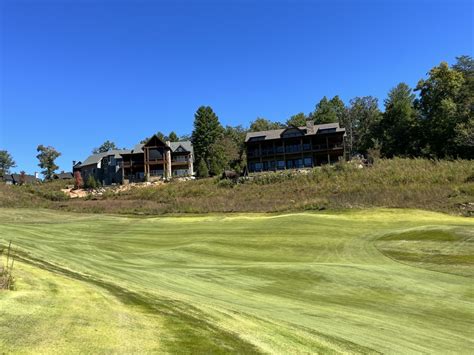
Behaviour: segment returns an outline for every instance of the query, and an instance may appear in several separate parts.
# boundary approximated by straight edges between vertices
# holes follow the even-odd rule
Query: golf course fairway
[[[0,353],[245,353],[280,353],[470,353],[474,347],[474,219],[416,210],[392,210],[378,209],[336,212],[281,214],[240,214],[169,217],[136,217],[66,213],[48,210],[0,209],[0,249],[12,241],[17,256],[14,267],[15,291],[0,291]]]

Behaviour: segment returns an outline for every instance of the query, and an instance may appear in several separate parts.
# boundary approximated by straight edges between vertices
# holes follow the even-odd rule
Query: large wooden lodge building
[[[126,184],[132,182],[136,182],[151,181],[161,179],[170,179],[174,177],[194,176],[194,155],[192,145],[190,141],[169,142],[163,142],[158,136],[154,135],[145,144],[137,144],[132,150],[112,150],[105,152],[90,155],[84,162],[73,163],[73,171],[79,171],[85,182],[91,175],[103,185],[118,184]]]
[[[308,121],[306,127],[297,127],[291,126],[285,129],[281,129],[247,133],[245,141],[247,157],[247,167],[249,172],[273,171],[277,170],[307,168],[336,162],[344,158],[344,145],[345,129],[340,127],[338,123],[333,123],[316,125],[312,122]]]
[[[247,133],[245,141],[247,158],[247,168],[249,172],[274,171],[278,170],[308,168],[336,162],[344,158],[345,151],[344,147],[345,129],[334,123],[315,125],[309,120],[305,127],[297,127],[291,126],[287,128]],[[194,175],[194,153],[191,141],[165,142],[155,135],[143,144],[137,144],[132,150],[112,150],[91,155],[83,162],[73,163],[73,172],[79,171],[84,181],[88,180],[90,175],[103,185],[150,181],[175,177]]]

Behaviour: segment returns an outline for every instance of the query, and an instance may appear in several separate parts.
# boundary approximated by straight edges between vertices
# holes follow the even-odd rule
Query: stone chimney
[[[310,119],[306,121],[306,125],[307,133],[309,134],[313,134],[315,129],[314,121],[311,119]]]

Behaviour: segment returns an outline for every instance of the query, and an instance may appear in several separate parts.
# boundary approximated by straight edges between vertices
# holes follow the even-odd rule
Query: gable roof
[[[104,157],[113,155],[116,159],[122,157],[119,155],[124,154],[131,152],[129,151],[131,150],[127,150],[121,149],[123,150],[110,150],[106,152],[98,153],[90,155],[86,160],[76,167],[82,167],[95,164],[98,164]]]
[[[156,135],[158,134],[155,134],[147,140],[143,145],[144,146],[148,146],[149,143],[153,140],[157,140],[160,145],[165,146],[166,146],[166,142],[161,139],[161,138]]]
[[[25,174],[24,178],[24,182],[27,183],[39,182],[41,180],[32,175]],[[12,181],[16,183],[20,183],[21,179],[21,174],[11,174],[12,180]]]
[[[62,172],[53,175],[53,178],[58,179],[69,179],[73,178],[73,174],[70,172]]]
[[[14,182],[14,180],[11,174],[6,174],[8,175],[1,176],[0,179],[5,182]]]
[[[193,153],[193,146],[191,142],[191,141],[187,140],[189,141],[184,141],[170,142],[170,147],[172,151],[173,152],[174,152],[180,147],[182,147],[185,151]]]
[[[284,129],[283,130],[280,135],[282,137],[288,132],[294,131],[296,132],[298,136],[302,136],[306,135],[306,128],[304,127],[299,127],[291,125],[290,126]]]
[[[289,129],[295,128],[299,130],[306,136],[312,136],[318,134],[330,133],[337,132],[345,132],[344,128],[340,127],[339,123],[330,123],[315,125],[313,132],[308,132],[306,127],[290,127],[282,129],[271,130],[254,132],[248,132],[246,135],[245,142],[249,142],[251,140],[269,140],[280,139],[283,133]]]
[[[113,155],[116,158],[121,158],[122,155],[133,154],[144,154],[143,147],[147,144],[139,143],[134,146],[132,150],[124,149],[114,150],[110,150],[106,152],[98,153],[90,155],[87,159],[74,165],[74,168],[79,168],[90,165],[98,164],[104,157]],[[187,151],[192,153],[194,160],[194,155],[193,146],[191,141],[188,140],[186,141],[170,142],[170,147],[172,152],[176,152],[176,151],[180,146]],[[150,138],[148,142],[152,139]]]

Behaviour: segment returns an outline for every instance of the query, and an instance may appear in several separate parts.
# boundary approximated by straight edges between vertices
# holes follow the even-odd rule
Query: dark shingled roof
[[[53,175],[53,178],[58,179],[72,179],[73,177],[73,176],[72,172],[62,172]]]
[[[193,147],[191,141],[186,141],[170,142],[170,147],[172,152],[175,152],[180,146],[187,151],[193,153]],[[132,150],[120,154],[132,154],[143,153],[143,148],[144,144],[136,144]]]
[[[256,132],[247,132],[245,142],[247,142],[253,138],[258,138],[258,140],[269,140],[280,139],[283,132],[287,130],[293,128],[291,127],[287,128],[281,129],[262,131]],[[318,134],[329,133],[329,131],[336,132],[345,132],[344,128],[340,127],[339,123],[329,123],[325,124],[314,125],[314,128],[312,132],[308,132],[306,127],[298,127],[302,132],[306,136],[310,136]]]
[[[178,141],[176,142],[170,142],[170,147],[173,153],[174,152],[181,146],[184,150],[193,153],[193,146],[191,142],[192,141]]]
[[[33,175],[31,175],[25,174],[24,178],[24,182],[27,183],[31,183],[40,182],[40,179],[38,179]],[[13,180],[14,183],[20,183],[21,180],[20,175],[21,174],[11,174],[11,176]]]
[[[0,179],[1,180],[5,182],[12,182],[13,184],[14,180],[11,174],[9,174],[7,175],[1,176]]]
[[[110,150],[106,152],[94,154],[90,155],[85,161],[81,163],[77,163],[73,168],[79,168],[90,165],[97,164],[101,161],[104,157],[112,155],[116,158],[121,158],[121,155],[130,154],[143,154],[143,146],[145,145],[140,143],[135,145],[131,150],[126,149],[116,150]],[[186,150],[192,153],[194,160],[194,154],[193,147],[191,141],[180,141],[176,142],[170,142],[170,147],[172,152],[175,152],[180,146]]]
[[[119,155],[130,153],[130,150],[126,150],[123,149],[119,150],[110,150],[106,152],[94,154],[90,155],[86,160],[76,167],[82,167],[94,164],[98,164],[104,157],[113,155],[116,159],[122,157]]]

